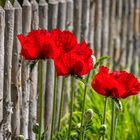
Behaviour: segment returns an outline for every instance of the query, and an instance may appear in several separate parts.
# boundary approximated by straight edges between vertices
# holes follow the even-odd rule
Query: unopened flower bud
[[[92,109],[88,109],[85,113],[84,118],[85,119],[85,123],[87,123],[92,120],[93,116],[93,110]]]
[[[99,135],[103,136],[104,134],[105,136],[106,129],[106,125],[104,124],[102,124],[99,129],[98,131]]]
[[[81,123],[78,123],[76,127],[76,128],[80,128],[81,127]]]
[[[91,56],[93,60],[93,64],[97,63],[96,62],[96,57],[93,55],[91,55]]]
[[[26,140],[26,138],[22,135],[18,135],[16,138],[16,140]]]
[[[39,132],[39,125],[40,124],[36,123],[34,124],[32,129],[35,134],[38,134]]]

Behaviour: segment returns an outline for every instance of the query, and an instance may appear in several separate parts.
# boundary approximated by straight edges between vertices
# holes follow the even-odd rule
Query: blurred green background
[[[116,140],[140,140],[140,95],[136,95],[138,96],[131,96],[125,99],[121,100],[123,108],[123,109],[122,113],[120,110],[118,117],[116,132]],[[86,129],[86,134],[85,132],[86,137],[85,140],[98,140],[99,134],[99,129],[101,125],[103,116],[104,104],[104,96],[101,95],[96,93],[90,88],[89,88],[87,93],[85,106],[85,110],[92,109],[93,111],[93,116],[92,120],[88,125]],[[80,115],[82,103],[83,95],[84,95],[83,90],[84,87],[82,82],[78,82],[78,88],[75,92],[74,104],[73,123],[72,140],[79,140],[78,138],[79,132],[78,125],[80,122]],[[111,115],[112,111],[111,98],[108,98],[107,104],[106,121],[106,125],[107,127],[106,132],[105,139],[108,140],[110,139],[111,121]],[[66,117],[69,114],[66,114],[62,119],[61,132],[58,136],[57,134],[57,140],[64,140],[66,134],[64,133],[68,124]],[[89,84],[93,78],[92,75]]]
[[[3,6],[4,6],[6,0],[0,0],[0,5]],[[14,0],[9,0],[13,3]],[[21,1],[23,0],[18,0]]]

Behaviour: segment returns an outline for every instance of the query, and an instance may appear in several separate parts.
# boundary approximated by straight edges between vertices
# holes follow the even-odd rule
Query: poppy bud
[[[38,134],[39,132],[39,125],[40,124],[36,123],[34,124],[32,129],[35,134]]]
[[[88,109],[85,113],[84,118],[85,119],[85,123],[87,123],[92,120],[93,116],[93,110],[92,109]]]
[[[76,128],[80,128],[81,127],[81,123],[78,123],[76,127]]]
[[[93,62],[95,65],[96,61],[96,57],[93,55],[91,55],[92,60],[93,58]]]
[[[99,135],[103,136],[104,134],[105,136],[106,129],[106,125],[104,124],[102,124],[99,129],[98,131]]]
[[[16,140],[26,140],[26,138],[22,135],[18,135],[16,138]]]

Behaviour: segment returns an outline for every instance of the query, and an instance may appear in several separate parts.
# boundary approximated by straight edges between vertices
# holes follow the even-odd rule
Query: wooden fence
[[[22,33],[26,34],[33,29],[41,28],[50,30],[54,28],[58,28],[62,30],[66,29],[74,32],[75,35],[78,41],[85,39],[89,45],[93,50],[96,57],[99,58],[100,56],[107,55],[111,56],[112,58],[109,62],[114,68],[125,68],[130,71],[138,74],[139,70],[140,60],[140,0],[48,0],[50,1],[40,0],[38,4],[35,0],[27,1],[29,0],[24,0],[22,6],[15,0],[13,5],[7,0],[5,4],[4,8],[0,7],[0,140],[7,140],[12,138],[14,140],[16,135],[22,134],[23,135],[31,140],[35,140],[35,136],[31,129],[37,118],[38,78],[38,67],[37,65],[31,73],[27,64],[28,62],[24,60],[21,61],[19,54],[20,50],[20,45],[17,39],[17,34]],[[44,77],[43,82],[43,91],[44,101],[43,114],[44,112],[43,123],[44,127],[48,126],[48,140],[50,136],[52,107],[53,107],[53,96],[54,74],[54,66],[52,60],[47,60],[43,65],[44,69],[43,70]],[[55,128],[57,131],[57,125],[59,108],[62,82],[62,77],[57,77],[57,88]],[[70,82],[68,79],[65,83],[64,115],[68,110],[68,95]]]

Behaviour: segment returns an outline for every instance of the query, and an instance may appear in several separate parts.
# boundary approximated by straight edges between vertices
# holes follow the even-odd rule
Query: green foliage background
[[[7,0],[0,0],[0,5],[4,7],[5,1]],[[14,0],[9,0],[13,3]]]
[[[140,140],[140,95],[136,95],[138,96],[131,96],[126,99],[122,99],[121,101],[123,106],[123,111],[119,113],[117,125],[116,134],[116,140]],[[88,88],[88,92],[86,98],[86,104],[85,109],[93,109],[94,112],[92,121],[89,124],[86,130],[86,140],[98,140],[98,131],[100,127],[102,121],[104,106],[104,96],[101,95],[96,93],[91,89],[93,88]],[[74,111],[73,116],[73,128],[72,132],[71,137],[72,140],[79,140],[78,138],[80,130],[80,128],[76,128],[80,122],[81,116],[80,118],[81,113],[81,109],[83,96],[84,95],[83,90],[84,86],[82,82],[78,82],[78,87],[76,91],[75,89]],[[68,114],[67,114],[62,118],[61,123],[61,131],[56,135],[55,140],[61,140],[66,139],[68,122]],[[107,128],[106,130],[105,139],[108,140],[110,139],[111,119],[111,98],[108,98],[107,106],[106,119],[106,124]],[[90,84],[93,78],[93,76],[92,75],[89,84]]]

